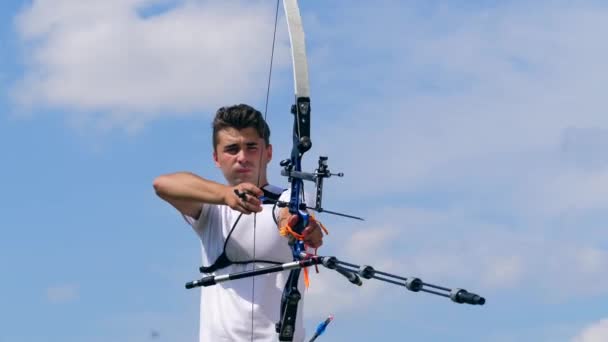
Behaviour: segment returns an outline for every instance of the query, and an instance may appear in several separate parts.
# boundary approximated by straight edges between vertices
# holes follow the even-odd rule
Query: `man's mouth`
[[[244,169],[237,169],[236,172],[239,173],[247,173],[251,172],[251,169],[246,168]]]

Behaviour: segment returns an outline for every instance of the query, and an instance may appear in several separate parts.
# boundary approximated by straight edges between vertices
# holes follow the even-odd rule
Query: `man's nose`
[[[238,153],[237,154],[237,160],[238,162],[242,162],[246,161],[246,156],[245,149],[240,149]]]

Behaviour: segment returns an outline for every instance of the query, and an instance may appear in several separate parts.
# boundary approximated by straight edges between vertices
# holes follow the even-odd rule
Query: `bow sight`
[[[294,165],[290,159],[286,159],[280,162],[280,164],[283,168],[280,175],[288,177],[288,181],[291,183],[295,179],[310,181],[315,183],[316,188],[315,207],[308,207],[304,202],[300,203],[298,209],[303,210],[309,209],[320,213],[324,212],[330,214],[355,219],[363,221],[363,218],[333,211],[327,210],[322,207],[323,184],[323,180],[332,176],[343,177],[345,173],[331,173],[328,167],[328,156],[320,156],[318,162],[318,168],[312,173],[293,170]],[[285,207],[289,205],[289,202],[275,201],[279,207]]]

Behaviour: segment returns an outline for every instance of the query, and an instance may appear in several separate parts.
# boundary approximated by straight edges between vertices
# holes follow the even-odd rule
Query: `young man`
[[[279,235],[278,227],[282,227],[291,217],[286,208],[279,209],[272,202],[262,203],[259,198],[263,196],[284,201],[289,201],[289,192],[268,184],[267,175],[267,166],[272,157],[272,146],[269,142],[270,130],[259,111],[245,104],[219,108],[213,123],[213,160],[227,181],[226,185],[211,181],[189,172],[180,172],[159,176],[153,181],[157,195],[175,207],[192,226],[202,242],[202,262],[206,272],[218,275],[242,271],[292,261],[292,255],[286,239]],[[285,271],[255,277],[236,280],[201,288],[200,342],[231,341],[250,341],[252,337],[257,341],[278,341],[275,326],[279,319],[281,295],[290,271]],[[316,248],[322,245],[322,231],[315,222],[304,229],[305,242],[309,247]],[[298,310],[295,341],[304,341],[304,332],[302,321],[302,300]],[[234,190],[247,194],[244,198],[237,195]],[[302,280],[300,276],[300,293],[304,294]]]

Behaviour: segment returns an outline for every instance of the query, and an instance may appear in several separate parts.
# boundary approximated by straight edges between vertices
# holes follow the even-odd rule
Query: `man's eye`
[[[236,147],[229,147],[225,149],[226,152],[232,154],[238,153],[238,150],[240,150]]]

